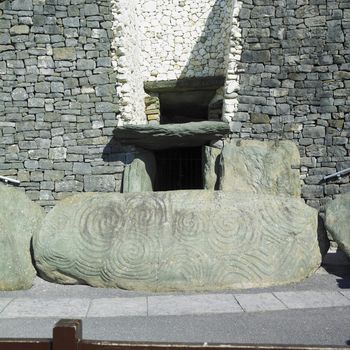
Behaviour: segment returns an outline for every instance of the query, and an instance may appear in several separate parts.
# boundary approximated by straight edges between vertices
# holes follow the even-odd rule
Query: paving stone
[[[261,293],[259,294],[234,294],[234,296],[237,300],[243,309],[248,312],[265,311],[282,310],[288,308],[271,293]]]
[[[89,299],[68,298],[56,299],[40,299],[18,298],[9,303],[0,315],[0,318],[24,318],[28,317],[33,318],[49,317],[72,318],[82,318],[86,316],[90,303]]]
[[[228,294],[210,294],[206,295],[171,296],[152,296],[148,297],[148,312],[149,316],[172,315],[186,315],[195,314],[218,313],[230,313],[243,312],[242,308],[239,305],[232,295]]]
[[[324,291],[326,292],[318,291],[306,291],[302,292],[275,292],[274,295],[284,304],[290,309],[309,308],[331,307],[344,306],[350,306],[350,300],[346,298],[341,294],[337,292],[331,291]]]
[[[1,313],[12,300],[12,298],[0,298],[0,315]]]
[[[104,298],[92,300],[87,317],[109,317],[132,316],[147,316],[147,301],[146,297],[136,297],[134,298]]]
[[[344,295],[344,296],[350,300],[350,290],[343,290],[339,292]]]

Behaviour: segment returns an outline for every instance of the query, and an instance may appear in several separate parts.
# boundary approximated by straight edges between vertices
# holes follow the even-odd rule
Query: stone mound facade
[[[302,197],[313,207],[322,207],[330,199],[341,193],[349,191],[349,176],[323,183],[323,176],[350,166],[349,146],[350,128],[350,68],[349,55],[350,29],[350,6],[348,0],[297,1],[265,0],[195,0],[191,1],[133,0],[0,0],[0,175],[18,178],[29,197],[48,209],[58,200],[76,192],[97,191],[121,191],[124,166],[131,163],[138,151],[131,147],[121,147],[113,137],[115,127],[126,124],[162,123],[162,112],[174,109],[174,99],[179,98],[188,110],[186,96],[189,92],[199,108],[204,102],[208,112],[207,119],[222,119],[230,123],[233,138],[247,138],[263,140],[280,139],[292,140],[298,146],[301,157]]]

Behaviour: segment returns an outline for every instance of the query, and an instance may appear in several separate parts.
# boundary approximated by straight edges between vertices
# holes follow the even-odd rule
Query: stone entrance
[[[180,190],[189,189],[203,189],[202,160],[202,147],[189,147],[185,148],[172,148],[155,152],[156,164],[157,168],[154,189],[156,191]]]

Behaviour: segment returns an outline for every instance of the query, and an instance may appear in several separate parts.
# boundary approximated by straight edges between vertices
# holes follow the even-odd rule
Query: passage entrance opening
[[[155,155],[157,167],[157,172],[154,189],[156,191],[180,190],[183,189],[203,189],[202,160],[202,147],[193,147],[189,148],[175,148],[162,150],[155,152]]]

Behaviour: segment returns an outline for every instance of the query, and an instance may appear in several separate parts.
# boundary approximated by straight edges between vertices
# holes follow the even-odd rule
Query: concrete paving
[[[194,342],[203,341],[216,342],[281,343],[298,344],[350,345],[350,263],[342,254],[333,252],[328,254],[323,267],[312,277],[301,283],[270,288],[195,294],[196,293],[141,293],[111,289],[102,289],[85,286],[65,286],[49,283],[37,277],[32,289],[26,291],[0,292],[0,337],[50,337],[54,323],[61,318],[82,318],[84,325],[84,337],[96,339]],[[326,341],[325,333],[332,337]]]

